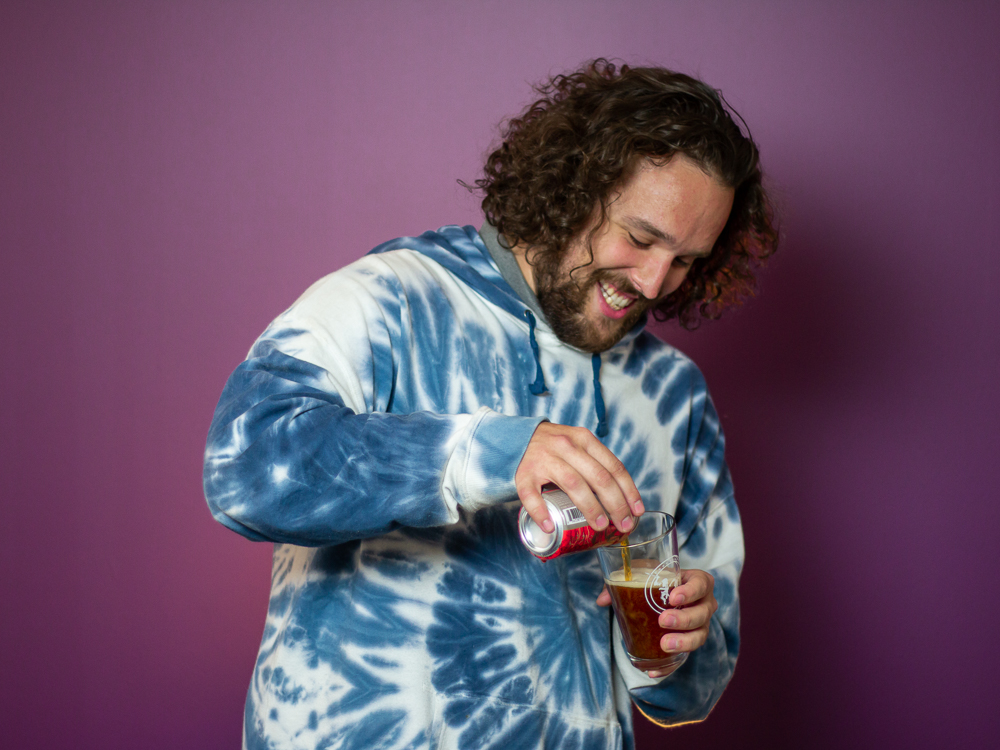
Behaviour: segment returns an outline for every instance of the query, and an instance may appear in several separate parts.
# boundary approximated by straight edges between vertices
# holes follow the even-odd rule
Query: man
[[[700,374],[688,359],[642,330],[649,312],[693,325],[699,316],[713,316],[751,288],[753,267],[777,246],[754,145],[734,124],[716,92],[696,80],[661,69],[616,67],[600,59],[538,88],[541,99],[505,125],[504,142],[489,158],[480,187],[487,221],[480,231],[452,226],[383,244],[363,259],[319,281],[267,328],[225,387],[210,430],[205,465],[205,494],[217,520],[251,539],[275,541],[272,591],[264,635],[247,700],[244,733],[248,748],[621,748],[633,745],[630,701],[660,724],[704,719],[732,675],[738,646],[737,581],[743,558],[742,534],[723,455],[723,436]],[[647,508],[676,515],[684,577],[660,619],[664,651],[691,653],[675,674],[643,673],[630,666],[612,622],[596,556],[591,552],[540,562],[519,542],[516,519],[522,505],[544,528],[552,528],[539,492],[550,481],[565,490],[593,527],[628,529]]]

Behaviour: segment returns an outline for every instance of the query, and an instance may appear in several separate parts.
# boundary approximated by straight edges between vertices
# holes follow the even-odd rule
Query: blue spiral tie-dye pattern
[[[592,356],[562,344],[542,321],[536,322],[537,359],[532,350],[524,306],[500,275],[473,228],[448,227],[394,241],[314,285],[266,330],[226,384],[209,433],[204,476],[208,503],[217,520],[250,539],[275,542],[272,587],[265,629],[246,704],[244,743],[246,748],[631,748],[631,700],[653,720],[667,725],[706,717],[733,673],[738,649],[738,579],[743,557],[741,528],[723,455],[723,436],[701,375],[688,359],[638,328],[600,358],[600,390],[595,393]],[[526,552],[517,537],[514,473],[535,427],[544,420],[598,429],[596,396],[603,395],[608,444],[633,476],[647,506],[677,515],[683,566],[712,571],[719,607],[707,642],[671,677],[654,681],[628,664],[608,610],[594,605],[603,581],[593,552],[541,563]],[[548,392],[532,395],[540,365]]]

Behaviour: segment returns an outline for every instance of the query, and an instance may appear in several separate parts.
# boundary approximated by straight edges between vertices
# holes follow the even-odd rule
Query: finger
[[[518,495],[525,510],[538,526],[543,529],[546,533],[552,533],[555,527],[549,513],[548,508],[541,494],[540,489],[533,486],[527,486],[523,488],[518,488]]]
[[[563,464],[581,475],[589,488],[617,526],[632,515],[634,503],[640,502],[638,492],[624,464],[586,428],[546,423],[542,423],[536,429],[521,462],[527,472],[541,470],[554,474],[559,471],[558,464]],[[572,485],[567,486],[567,479],[556,476],[549,476],[552,480],[571,496]]]
[[[561,461],[551,465],[541,481],[536,479],[526,486],[523,491],[519,489],[519,497],[529,515],[547,532],[551,533],[555,526],[547,527],[543,524],[550,516],[539,487],[552,481],[562,489],[583,515],[592,528],[597,531],[605,529],[609,523],[608,514],[594,495],[585,479],[567,463]]]
[[[590,491],[616,528],[626,533],[632,530],[635,524],[630,504],[612,473],[602,464],[587,453],[580,461],[578,468]]]
[[[539,488],[547,482],[553,482],[565,492],[595,530],[603,530],[610,522],[620,529],[626,532],[633,527],[632,506],[638,499],[638,493],[624,465],[587,429],[542,422],[536,429],[515,474],[517,487]]]
[[[668,676],[674,672],[679,668],[680,664],[678,664],[659,670],[653,670],[646,673],[651,679],[656,679]]]
[[[697,570],[681,570],[681,585],[672,589],[669,598],[670,607],[678,607],[698,601],[711,594],[714,589],[714,577],[705,571]]]
[[[644,507],[638,490],[631,476],[621,460],[609,449],[595,437],[591,440],[586,441],[584,446],[588,453],[606,470],[632,515],[639,516],[644,512]]]
[[[611,596],[608,590],[607,586],[604,586],[601,592],[597,598],[596,603],[598,606],[605,607],[611,604]]]
[[[541,513],[544,503],[541,499],[541,487],[548,483],[554,483],[564,491],[594,529],[599,531],[607,527],[610,519],[590,488],[589,482],[580,474],[579,466],[585,469],[596,462],[577,444],[584,433],[596,440],[586,429],[543,423],[536,428],[515,474],[515,484],[522,502],[531,517],[538,523],[545,517]]]
[[[705,626],[711,618],[716,608],[714,597],[703,599],[695,605],[681,609],[667,609],[658,616],[658,623],[662,628],[675,631],[691,631]]]
[[[703,646],[707,639],[709,629],[707,625],[692,631],[684,632],[670,632],[661,637],[660,644],[661,649],[667,653],[690,652],[695,650]]]
[[[608,512],[592,491],[590,482],[572,467],[566,465],[553,472],[556,485],[569,497],[572,502],[582,513],[592,528],[598,531],[605,529],[611,521]]]
[[[607,524],[605,520],[612,522],[620,530],[627,532],[635,526],[631,508],[611,470],[594,457],[587,448],[587,442],[597,442],[589,432],[583,431],[588,439],[584,441],[585,445],[563,454],[565,465],[552,467],[556,483],[571,499],[584,514],[595,529],[603,529]],[[620,464],[609,451],[600,446],[616,462]]]

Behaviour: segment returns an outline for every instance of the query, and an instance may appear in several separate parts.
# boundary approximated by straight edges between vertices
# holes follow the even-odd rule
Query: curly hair
[[[711,255],[695,261],[682,285],[652,310],[659,321],[676,317],[684,328],[695,328],[702,317],[713,319],[755,292],[754,272],[777,250],[778,232],[770,202],[763,187],[758,149],[748,132],[745,136],[729,112],[745,123],[716,90],[691,77],[662,68],[619,66],[601,57],[568,74],[557,75],[534,88],[541,98],[501,125],[502,144],[487,157],[483,177],[474,183],[485,194],[481,205],[487,218],[510,243],[533,249],[533,254],[562,253],[600,208],[598,227],[604,224],[613,192],[641,159],[661,165],[680,152],[735,192],[732,211]]]

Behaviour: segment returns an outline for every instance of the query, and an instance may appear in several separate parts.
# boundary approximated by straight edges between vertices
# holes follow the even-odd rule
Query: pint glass
[[[658,614],[669,608],[668,599],[670,591],[681,582],[677,551],[675,520],[665,512],[648,511],[637,519],[636,527],[627,536],[628,545],[614,544],[598,548],[599,560],[628,656],[633,665],[643,671],[673,671],[687,659],[687,652],[668,654],[661,649],[660,640],[668,632],[658,625]]]

